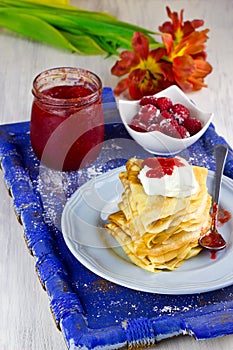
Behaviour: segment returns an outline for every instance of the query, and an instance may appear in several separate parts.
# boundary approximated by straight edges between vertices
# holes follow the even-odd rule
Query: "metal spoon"
[[[219,196],[222,177],[223,171],[228,150],[227,146],[222,144],[218,144],[215,148],[216,170],[215,177],[214,191],[212,209],[212,219],[211,226],[210,230],[199,239],[199,244],[204,248],[208,249],[212,251],[223,250],[226,246],[226,242],[219,232],[218,232],[216,227],[219,201]]]

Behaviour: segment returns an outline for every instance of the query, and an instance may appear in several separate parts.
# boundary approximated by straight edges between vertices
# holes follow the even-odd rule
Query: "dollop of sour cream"
[[[143,167],[138,176],[146,194],[149,195],[159,195],[167,197],[172,197],[181,198],[189,196],[196,193],[199,187],[197,182],[191,165],[184,159],[180,157],[176,157],[174,158],[150,158],[146,159],[143,163]],[[171,165],[169,167],[169,160]]]

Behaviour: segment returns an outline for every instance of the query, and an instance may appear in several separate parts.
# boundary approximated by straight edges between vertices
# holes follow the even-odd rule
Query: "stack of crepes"
[[[201,250],[197,240],[209,229],[211,220],[210,215],[211,197],[208,193],[206,182],[208,172],[206,168],[194,166],[191,166],[197,185],[197,189],[194,194],[183,197],[170,197],[159,195],[147,195],[138,176],[142,168],[143,160],[134,158],[127,160],[126,171],[119,173],[119,177],[123,185],[122,201],[118,204],[119,210],[108,217],[108,222],[105,227],[117,241],[134,264],[151,272],[159,272],[162,270],[173,270],[180,266],[184,261],[197,255]]]

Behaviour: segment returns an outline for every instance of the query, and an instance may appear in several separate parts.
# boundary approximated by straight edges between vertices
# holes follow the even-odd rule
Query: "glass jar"
[[[37,157],[47,166],[58,170],[67,171],[75,170],[85,167],[94,161],[99,155],[104,139],[104,120],[102,104],[102,84],[100,78],[95,74],[84,69],[69,67],[60,67],[48,70],[41,73],[34,79],[32,91],[34,97],[31,110],[31,116],[30,137],[32,147]]]

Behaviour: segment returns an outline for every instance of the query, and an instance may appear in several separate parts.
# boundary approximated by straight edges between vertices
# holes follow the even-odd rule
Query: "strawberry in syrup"
[[[186,138],[191,136],[195,134],[201,130],[202,126],[201,121],[194,117],[190,117],[190,112],[188,108],[180,103],[173,104],[171,99],[167,97],[144,96],[139,102],[140,107],[138,112],[135,116],[131,122],[129,126],[134,130],[140,132],[145,132],[158,131],[175,138]]]

